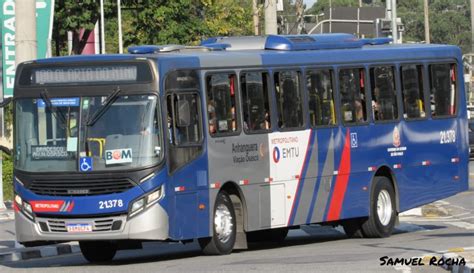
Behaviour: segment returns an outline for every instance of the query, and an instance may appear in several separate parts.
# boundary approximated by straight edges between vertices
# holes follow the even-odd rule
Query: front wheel
[[[198,241],[204,254],[209,255],[225,255],[231,253],[236,240],[236,218],[234,208],[229,196],[226,192],[220,192],[217,197],[216,200],[213,217],[214,221],[213,230],[213,236],[209,238],[200,238]]]
[[[80,241],[79,244],[82,253],[85,259],[92,263],[96,263],[105,262],[109,261],[113,259],[117,251],[117,247],[114,243],[107,241]]]
[[[394,228],[396,219],[395,200],[395,192],[390,180],[385,177],[375,177],[374,182],[375,183],[370,202],[370,215],[367,221],[362,224],[362,231],[365,237],[374,238],[381,238],[390,236]]]

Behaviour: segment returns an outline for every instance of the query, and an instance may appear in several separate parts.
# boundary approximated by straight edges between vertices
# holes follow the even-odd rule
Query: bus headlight
[[[23,202],[21,197],[19,195],[15,195],[15,201],[18,206],[18,208],[21,208],[23,206]]]
[[[164,189],[161,185],[158,189],[152,192],[133,202],[130,209],[129,216],[130,217],[134,216],[135,215],[154,204],[163,198],[164,194]]]
[[[152,205],[162,198],[163,196],[163,186],[162,186],[158,188],[159,189],[151,193],[147,196],[147,207]]]
[[[23,201],[21,197],[17,194],[16,194],[14,198],[16,205],[19,211],[32,220],[34,220],[34,216],[32,208],[30,204],[25,201]]]
[[[145,198],[142,198],[136,201],[132,204],[130,212],[130,216],[132,216],[144,209],[143,208],[145,204]]]

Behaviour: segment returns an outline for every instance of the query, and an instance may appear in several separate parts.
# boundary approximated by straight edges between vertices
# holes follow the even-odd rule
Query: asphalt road
[[[434,204],[446,214],[425,216],[405,216],[400,218],[400,225],[390,238],[378,239],[348,239],[341,229],[317,226],[308,226],[298,230],[291,230],[288,238],[282,243],[262,243],[250,245],[249,250],[235,252],[226,256],[202,256],[197,243],[186,244],[146,243],[143,250],[120,251],[112,262],[99,265],[89,265],[80,254],[76,254],[0,264],[0,272],[81,272],[112,272],[116,273],[161,272],[313,272],[447,272],[439,267],[431,266],[381,266],[381,257],[404,258],[430,256],[457,248],[474,248],[474,163],[473,165],[469,191],[457,195]],[[0,223],[0,245],[12,245],[13,221]]]

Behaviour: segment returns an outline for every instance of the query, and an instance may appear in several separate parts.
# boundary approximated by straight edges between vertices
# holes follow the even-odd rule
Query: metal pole
[[[253,15],[254,33],[255,35],[259,35],[259,11],[258,7],[257,0],[253,0],[252,3]]]
[[[360,38],[360,6],[357,10],[357,37]]]
[[[121,15],[121,0],[117,0],[117,4],[118,24],[118,29],[119,47],[119,53],[122,54],[123,52],[123,47],[122,32]]]
[[[471,0],[470,2],[471,4],[471,35],[472,33],[471,42],[471,53],[474,54],[474,1]],[[471,58],[471,65],[473,65],[472,60],[472,55]]]
[[[277,29],[277,13],[276,0],[266,0],[265,5],[265,34],[267,35],[274,34],[278,34]]]
[[[329,33],[332,33],[332,0],[329,0]]]
[[[397,18],[396,4],[396,0],[391,0],[392,2],[392,14],[391,19],[392,33],[393,43],[398,43],[398,37]]]
[[[100,21],[101,29],[101,54],[105,54],[105,43],[104,26],[105,23],[104,18],[104,7],[103,0],[100,0],[100,17],[101,23]]]
[[[429,44],[430,42],[430,36],[429,19],[429,13],[428,0],[424,0],[424,19],[425,37],[425,43]],[[472,3],[471,6],[472,8]],[[473,36],[474,38],[474,33]]]

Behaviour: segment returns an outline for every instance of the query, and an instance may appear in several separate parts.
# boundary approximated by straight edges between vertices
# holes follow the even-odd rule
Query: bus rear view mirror
[[[5,146],[1,145],[0,146],[0,151],[4,152],[5,153],[10,156],[12,155],[12,150],[9,148]]]
[[[190,109],[189,102],[185,100],[179,100],[177,110],[178,108],[178,116],[177,125],[180,127],[186,127],[190,125]]]
[[[0,102],[0,108],[4,108],[5,107],[12,101],[12,97],[7,97],[9,98],[2,99],[4,100]]]

